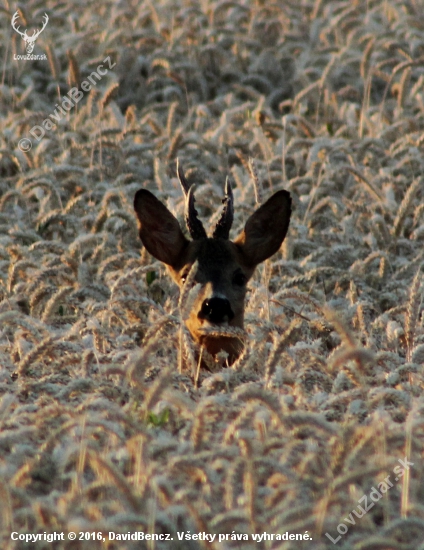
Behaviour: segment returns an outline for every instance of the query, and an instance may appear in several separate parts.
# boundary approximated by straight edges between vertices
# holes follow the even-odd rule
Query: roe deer
[[[181,168],[177,166],[178,177],[185,195],[185,221],[192,240],[185,237],[176,218],[152,193],[144,189],[137,191],[134,200],[134,207],[139,223],[139,236],[144,246],[151,255],[165,264],[174,281],[182,288],[193,264],[197,261],[196,273],[190,275],[190,279],[201,286],[186,323],[187,327],[195,341],[213,355],[222,350],[227,352],[230,365],[237,358],[243,347],[240,338],[225,336],[225,327],[243,327],[246,284],[251,277],[257,265],[278,251],[287,233],[291,212],[291,198],[289,192],[284,190],[278,191],[252,214],[246,222],[244,229],[234,241],[229,240],[229,234],[233,219],[233,196],[231,187],[227,178],[223,211],[210,239],[207,235],[194,206],[194,186],[189,185]],[[217,329],[208,332],[205,328]],[[220,328],[224,335],[219,335]]]

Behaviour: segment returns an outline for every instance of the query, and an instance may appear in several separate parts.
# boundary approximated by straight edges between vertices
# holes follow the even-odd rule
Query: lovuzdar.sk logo
[[[36,56],[32,55],[34,48],[35,42],[39,36],[46,27],[49,20],[47,13],[44,14],[43,19],[42,27],[38,30],[34,30],[33,34],[29,36],[26,29],[23,33],[20,29],[20,25],[16,26],[17,21],[19,18],[19,13],[20,12],[16,11],[13,16],[11,23],[13,29],[21,36],[24,41],[26,45],[26,50],[28,55],[24,56],[16,56],[15,54],[15,59],[46,59],[46,55]]]

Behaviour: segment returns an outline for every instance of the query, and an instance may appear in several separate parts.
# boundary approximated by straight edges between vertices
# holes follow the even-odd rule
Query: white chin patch
[[[228,321],[224,321],[220,323],[215,323],[207,321],[210,326],[224,327],[228,327],[229,325]]]
[[[230,326],[227,320],[220,323],[213,323],[207,320],[204,320],[203,323],[202,327],[206,329],[210,328],[214,328],[218,329],[227,328]]]

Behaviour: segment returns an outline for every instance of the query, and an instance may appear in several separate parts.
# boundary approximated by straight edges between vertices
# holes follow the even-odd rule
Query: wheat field
[[[1,4],[0,172],[0,546],[7,549],[286,550],[424,550],[424,341],[422,268],[424,259],[424,10],[420,0],[319,0],[285,1],[133,0],[59,3],[30,0],[19,6],[5,0]],[[183,221],[184,200],[175,171],[177,158],[196,187],[197,208],[206,228],[218,219],[226,176],[233,183],[235,202],[234,238],[259,203],[281,188],[291,191],[293,212],[288,235],[280,251],[258,269],[248,286],[243,354],[230,369],[223,360],[211,371],[197,371],[194,346],[184,326],[185,307],[163,266],[142,249],[132,205],[135,192],[144,186],[153,192]],[[19,30],[39,28],[46,12],[50,21],[34,43],[34,53],[47,59],[24,60],[25,42],[10,24],[17,9]],[[168,534],[173,540],[122,541],[108,533]],[[64,541],[26,543],[19,535],[65,533]],[[68,532],[83,533],[83,540],[68,541]],[[84,540],[92,534],[103,533],[104,540]],[[207,532],[212,540],[185,536]],[[283,538],[284,533],[303,535],[301,540]]]

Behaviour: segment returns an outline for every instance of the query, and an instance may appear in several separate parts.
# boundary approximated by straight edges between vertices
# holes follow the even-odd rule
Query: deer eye
[[[185,269],[182,274],[180,278],[181,283],[184,284],[186,281],[190,272],[190,269]]]
[[[234,285],[239,286],[241,287],[245,285],[247,281],[247,277],[239,270],[240,271],[236,271],[233,277],[233,281],[232,281]]]

